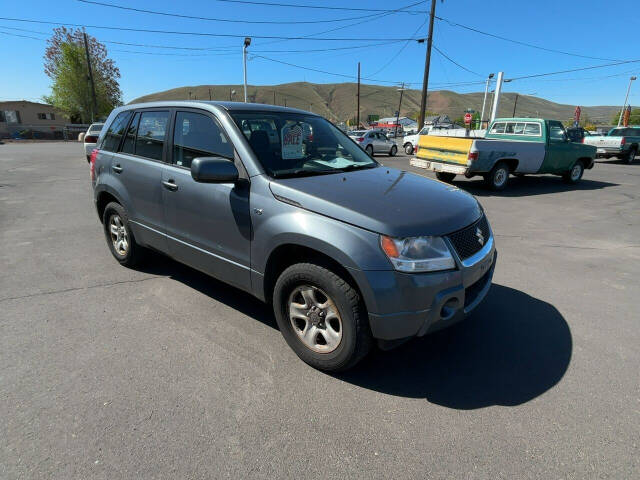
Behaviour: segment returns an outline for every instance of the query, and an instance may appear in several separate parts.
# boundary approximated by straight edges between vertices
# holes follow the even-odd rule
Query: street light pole
[[[480,118],[480,128],[482,128],[482,124],[485,120],[484,121],[485,106],[490,82],[494,75],[494,73],[490,73],[486,81],[485,91],[484,94],[482,108],[482,112]]]
[[[394,138],[398,138],[397,137],[398,126],[400,113],[402,102],[403,93],[405,89],[404,86],[404,82],[402,82],[401,86],[398,90],[400,91],[400,97],[398,111],[397,110],[395,129]]]
[[[516,94],[514,104],[513,112],[512,117],[516,118],[515,117],[517,104],[519,94],[517,92]]]
[[[428,86],[430,63],[431,52],[433,32],[433,27],[435,12],[436,0],[431,0],[431,4],[428,35],[427,40],[427,44],[425,64],[423,80],[423,85],[419,115],[418,122],[419,122],[418,129],[421,130],[423,126],[425,118]]]
[[[503,80],[504,72],[498,72],[496,83],[495,91],[493,100],[492,113],[491,111],[490,121],[494,120],[497,114],[499,105],[501,91]]]
[[[631,76],[626,94],[625,99],[620,115],[617,126],[620,127],[622,120],[625,108],[626,107],[630,91],[632,81],[636,80],[637,76]]]
[[[243,66],[244,88],[244,102],[247,103],[247,69],[246,60],[247,48],[251,43],[251,37],[245,37],[243,47]]]

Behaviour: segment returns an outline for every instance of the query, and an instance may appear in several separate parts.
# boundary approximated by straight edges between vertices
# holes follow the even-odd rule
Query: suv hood
[[[375,168],[342,173],[272,180],[270,184],[271,191],[279,200],[299,206],[307,210],[345,222],[371,231],[395,237],[430,235],[444,235],[466,227],[478,219],[482,214],[480,205],[473,196],[451,185],[407,172],[382,166]]]

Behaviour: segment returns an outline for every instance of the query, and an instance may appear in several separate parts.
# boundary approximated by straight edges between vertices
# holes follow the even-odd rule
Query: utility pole
[[[480,118],[480,127],[482,130],[482,125],[485,121],[484,117],[485,111],[485,106],[488,93],[488,91],[491,79],[494,77],[494,73],[490,73],[486,81],[485,91],[484,94],[482,108],[482,112]]]
[[[247,49],[249,45],[250,47],[251,41],[251,37],[245,37],[243,47],[243,67],[244,89],[244,102],[247,103],[247,68],[246,61]]]
[[[620,127],[622,120],[625,108],[627,104],[628,98],[630,91],[632,81],[636,80],[637,76],[631,76],[626,94],[624,103],[622,108],[617,126]]]
[[[208,91],[209,95],[209,100],[211,101],[212,99],[211,90],[209,87]]]
[[[518,98],[519,94],[517,92],[516,94],[514,104],[513,112],[512,117],[515,117],[516,113],[516,110]]]
[[[400,91],[400,97],[398,111],[397,110],[395,129],[394,138],[398,138],[397,137],[398,126],[400,113],[402,102],[403,93],[405,89],[404,86],[404,82],[402,82],[401,86],[398,90]]]
[[[501,91],[503,80],[504,72],[498,72],[493,102],[492,110],[490,118],[490,122],[494,120],[497,114],[500,98]]]
[[[356,124],[356,128],[359,128],[360,122],[360,73],[361,69],[360,62],[358,62],[357,86],[357,105]]]
[[[436,0],[431,0],[431,4],[428,35],[424,73],[422,95],[418,123],[418,130],[421,130],[423,126],[425,118],[427,97],[429,75],[431,51],[432,46],[433,28],[435,13]]]
[[[88,74],[91,88],[92,98],[91,123],[93,123],[97,114],[97,100],[95,90],[95,86],[94,81],[91,64],[87,37],[86,33],[83,28],[83,36],[86,55],[87,64],[88,70]]]
[[[276,93],[274,89],[273,94],[273,105],[276,105]]]

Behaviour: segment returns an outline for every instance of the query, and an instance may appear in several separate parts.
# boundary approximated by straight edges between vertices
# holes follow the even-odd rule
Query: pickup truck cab
[[[566,182],[573,184],[579,182],[585,169],[593,168],[596,150],[593,146],[570,142],[562,124],[558,121],[535,118],[501,118],[493,121],[488,130],[485,138],[455,137],[440,137],[433,135],[420,136],[416,157],[411,160],[411,165],[433,171],[440,180],[450,182],[458,175],[465,175],[468,179],[477,175],[483,176],[488,187],[494,190],[502,190],[507,186],[509,175],[540,174],[548,174],[561,175]]]
[[[583,141],[584,144],[595,146],[597,148],[596,157],[601,158],[619,157],[628,163],[632,163],[638,153],[640,144],[640,126],[631,126],[629,127],[617,127],[612,129],[605,135],[598,135],[585,137]]]
[[[483,209],[474,197],[459,189],[419,175],[382,166],[339,129],[319,115],[295,109],[248,103],[191,101],[171,101],[129,105],[115,109],[107,120],[91,157],[91,176],[95,204],[109,250],[119,263],[130,268],[143,259],[146,249],[153,249],[253,295],[271,305],[282,336],[301,359],[318,369],[344,371],[362,358],[376,341],[384,349],[454,324],[472,312],[489,290],[497,256],[493,234]],[[436,209],[419,209],[415,205],[441,205]]]

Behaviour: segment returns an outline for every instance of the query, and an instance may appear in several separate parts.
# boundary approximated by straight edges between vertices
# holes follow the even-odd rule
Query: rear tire
[[[374,155],[374,153],[372,145],[368,145],[365,149],[366,153],[371,157],[375,156]]]
[[[315,368],[326,371],[341,371],[352,367],[368,353],[373,343],[365,307],[357,291],[345,280],[330,270],[320,265],[309,263],[293,264],[283,271],[276,283],[273,294],[273,308],[279,328],[286,341],[300,359]]]
[[[390,156],[395,156],[397,153],[397,146],[395,145],[393,145],[390,150],[389,155]]]
[[[414,150],[413,145],[410,143],[406,143],[404,146],[404,150],[407,155],[412,155]]]
[[[456,175],[457,174],[446,172],[436,172],[436,178],[441,181],[448,183],[452,182]]]
[[[508,183],[510,171],[510,169],[506,162],[498,162],[493,168],[490,172],[484,175],[484,180],[487,187],[494,191],[500,191],[505,189]]]
[[[103,225],[106,239],[110,250],[115,259],[122,265],[128,267],[133,267],[142,261],[144,254],[144,249],[137,244],[130,228],[128,216],[124,208],[119,204],[115,202],[110,202],[105,208],[103,215]]]
[[[630,164],[634,162],[635,157],[637,154],[637,147],[632,147],[629,152],[626,158],[625,159],[628,164]]]
[[[577,184],[581,179],[584,172],[584,165],[581,159],[575,162],[575,163],[569,171],[563,174],[563,179],[566,183],[571,184]]]

